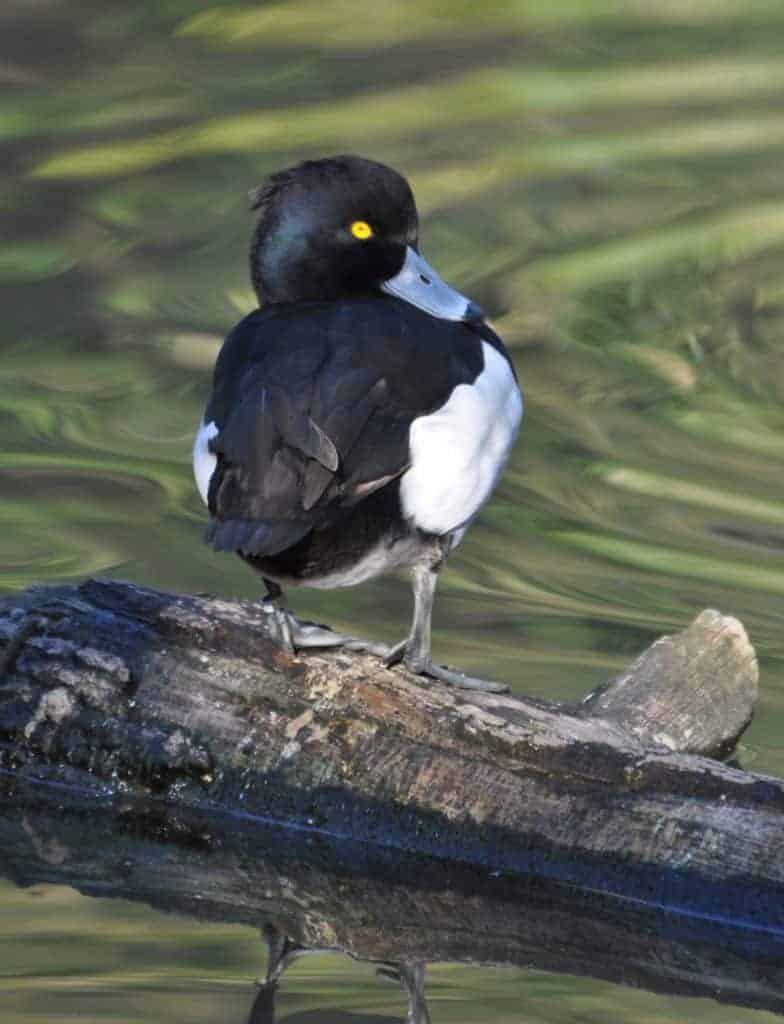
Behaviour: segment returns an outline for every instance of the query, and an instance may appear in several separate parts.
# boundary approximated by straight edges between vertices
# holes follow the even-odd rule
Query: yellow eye
[[[374,233],[370,225],[366,221],[360,220],[356,220],[350,226],[350,231],[353,236],[354,237],[360,240],[366,240],[373,237]]]

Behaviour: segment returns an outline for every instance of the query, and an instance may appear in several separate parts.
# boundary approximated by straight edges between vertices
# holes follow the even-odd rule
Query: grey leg
[[[431,664],[431,621],[438,575],[438,571],[427,566],[416,566],[413,571],[414,613],[411,631],[405,645],[404,661],[409,670],[418,674],[424,674]]]
[[[284,648],[293,654],[297,649],[342,647],[347,650],[370,653],[383,659],[388,666],[403,662],[411,672],[434,679],[459,688],[495,693],[508,693],[509,686],[470,676],[433,663],[431,656],[431,620],[438,574],[445,562],[447,549],[437,544],[434,550],[432,561],[416,565],[412,572],[414,596],[414,613],[411,631],[406,639],[392,648],[385,644],[365,641],[333,631],[325,625],[298,620],[288,607],[281,587],[275,582],[264,577],[267,592],[262,601],[262,608],[269,616],[269,633]]]
[[[264,582],[266,589],[266,593],[262,600],[262,608],[269,617],[269,625],[271,634],[285,650],[294,653],[294,646],[289,613],[285,603],[285,598],[282,590],[278,584],[264,577]]]
[[[411,631],[405,642],[396,646],[386,658],[386,664],[391,665],[402,661],[411,672],[433,678],[456,687],[494,693],[508,692],[509,686],[469,676],[433,663],[431,656],[431,620],[438,574],[443,560],[435,565],[417,565],[412,572],[414,595],[414,615]]]

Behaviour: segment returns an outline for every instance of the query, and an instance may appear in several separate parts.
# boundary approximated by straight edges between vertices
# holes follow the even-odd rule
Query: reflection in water
[[[331,950],[304,946],[290,939],[273,922],[263,925],[262,931],[268,943],[268,966],[265,978],[258,985],[259,990],[250,1013],[248,1024],[275,1024],[275,995],[285,972],[296,961],[309,954],[331,952]],[[431,1024],[425,996],[425,965],[421,963],[409,963],[379,962],[376,968],[377,975],[397,983],[404,989],[408,1002],[406,1024]],[[285,1018],[292,1024],[300,1020],[304,1024],[310,1014]],[[373,1018],[364,1017],[355,1024],[372,1024]]]
[[[764,1008],[784,1015],[784,934],[778,926],[757,927],[752,916],[722,917],[615,897],[534,876],[489,874],[475,867],[312,834],[128,797],[105,798],[59,786],[21,784],[11,777],[0,778],[0,874],[25,887],[47,883],[72,886],[84,894],[128,900],[210,922],[242,923],[262,932],[268,944],[268,968],[256,996],[251,1021],[273,1023],[276,1004],[286,996],[288,971],[309,953],[338,952],[372,965],[383,977],[398,982],[408,1000],[408,1022],[428,1023],[424,966],[447,963],[525,967],[605,979],[662,993],[707,997],[736,1006]],[[699,884],[709,889],[711,880],[701,877]]]

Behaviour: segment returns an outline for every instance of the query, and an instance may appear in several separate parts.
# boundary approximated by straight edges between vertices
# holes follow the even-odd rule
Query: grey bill
[[[407,247],[405,261],[399,273],[382,284],[381,288],[385,292],[406,301],[432,315],[439,318],[452,321],[476,320],[482,317],[481,309],[466,297],[445,283],[422,256],[411,247]]]

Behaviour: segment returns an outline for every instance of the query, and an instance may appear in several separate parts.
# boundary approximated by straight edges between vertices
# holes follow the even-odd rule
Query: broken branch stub
[[[585,698],[582,704],[584,713],[615,723],[645,746],[662,746],[674,752],[693,753],[722,757],[732,752],[738,739],[750,722],[758,696],[758,669],[755,652],[741,623],[736,619],[707,608],[682,633],[660,638],[620,675]]]

